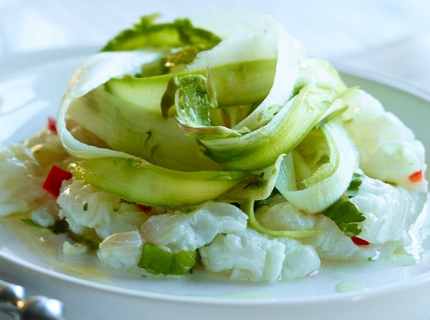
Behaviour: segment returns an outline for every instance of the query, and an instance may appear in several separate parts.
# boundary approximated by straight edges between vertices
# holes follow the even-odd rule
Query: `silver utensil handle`
[[[49,298],[42,296],[34,296],[26,298],[25,289],[21,286],[13,284],[0,280],[0,312],[2,312],[15,316],[15,319],[28,320],[66,320],[63,316],[64,308],[62,302],[58,300]]]

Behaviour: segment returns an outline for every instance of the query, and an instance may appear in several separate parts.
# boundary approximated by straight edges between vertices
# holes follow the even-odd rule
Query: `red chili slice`
[[[413,173],[409,176],[409,180],[414,183],[421,182],[423,181],[423,175],[422,170],[420,170],[418,171]]]
[[[47,129],[52,132],[56,134],[57,134],[56,124],[56,120],[52,117],[48,117],[48,120]]]
[[[62,183],[64,180],[68,180],[72,178],[73,176],[70,172],[66,171],[55,165],[53,165],[43,185],[43,189],[45,190],[57,198],[59,196]]]
[[[359,246],[365,246],[369,245],[369,242],[365,240],[358,237],[352,236],[351,239],[353,242],[355,244]]]

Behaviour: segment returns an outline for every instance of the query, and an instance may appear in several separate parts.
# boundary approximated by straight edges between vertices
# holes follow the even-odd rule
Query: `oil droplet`
[[[346,280],[337,284],[335,288],[336,292],[341,293],[346,292],[357,291],[368,290],[368,288],[362,283],[358,281],[354,280]]]

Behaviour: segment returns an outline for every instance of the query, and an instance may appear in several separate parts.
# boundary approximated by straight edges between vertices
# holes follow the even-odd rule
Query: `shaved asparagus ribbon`
[[[206,67],[212,67],[226,63],[233,62],[272,58],[277,57],[276,71],[273,85],[269,93],[262,103],[247,117],[232,129],[237,130],[245,127],[252,131],[261,126],[259,119],[261,119],[266,110],[275,105],[284,106],[292,95],[298,72],[298,57],[291,38],[286,33],[284,28],[272,17],[266,15],[262,15],[259,20],[263,28],[257,31],[253,34],[247,33],[239,37],[233,33],[228,39],[222,42],[211,50],[200,53],[195,61],[185,69],[189,71],[202,69]]]
[[[57,116],[57,131],[64,147],[68,153],[79,158],[109,157],[133,157],[133,155],[109,149],[94,147],[81,142],[74,138],[66,126],[66,117],[68,109],[73,100],[83,96],[92,90],[107,82],[111,78],[123,76],[127,74],[135,74],[139,72],[143,64],[158,60],[161,56],[156,53],[144,51],[132,51],[128,52],[105,52],[94,55],[79,69],[75,73],[69,82],[65,91]]]
[[[354,171],[357,167],[357,159],[350,141],[345,131],[339,123],[333,121],[323,125],[322,130],[326,138],[330,151],[330,162],[321,166],[309,179],[312,183],[306,188],[302,190],[297,190],[296,181],[294,173],[294,167],[292,154],[288,154],[280,167],[280,173],[276,183],[276,187],[281,194],[294,206],[304,212],[312,214],[320,212],[339,199],[348,187]]]
[[[276,63],[273,85],[265,98],[252,113],[228,130],[235,131],[243,141],[257,142],[256,134],[260,132],[273,132],[279,124],[278,120],[291,111],[292,115],[301,115],[297,125],[307,128],[295,134],[294,142],[287,146],[281,145],[271,157],[271,161],[266,160],[241,166],[225,166],[230,170],[259,170],[247,181],[252,185],[247,187],[246,180],[225,194],[223,198],[242,200],[249,210],[249,201],[267,198],[275,185],[288,201],[305,212],[314,213],[322,210],[336,200],[347,187],[355,164],[355,158],[345,132],[340,126],[330,121],[322,126],[330,149],[330,162],[319,169],[307,180],[308,188],[297,191],[291,157],[288,153],[282,161],[284,152],[288,152],[327,114],[333,95],[345,90],[345,86],[334,69],[327,64],[302,57],[298,54],[295,45],[278,22],[271,17],[246,11],[239,20],[249,20],[249,16],[254,18],[252,29],[245,29],[229,21],[230,28],[219,26],[209,30],[215,32],[219,30],[223,41],[210,50],[200,52],[197,57],[184,71],[190,73],[210,67],[214,68],[228,64],[267,59],[273,59]],[[109,52],[99,53],[88,60],[75,74],[67,86],[58,115],[57,129],[65,149],[71,154],[79,158],[104,158],[108,157],[131,158],[137,155],[126,152],[92,146],[76,140],[66,127],[66,117],[68,108],[73,101],[96,89],[103,90],[103,85],[110,80],[139,73],[143,65],[155,62],[161,59],[161,52],[139,50],[141,51]],[[230,147],[226,139],[207,139],[207,145],[218,145],[218,150],[222,153],[223,146]],[[303,121],[309,118],[302,112],[297,112],[302,99],[308,113],[317,112],[309,121]],[[205,20],[199,20],[196,25],[205,28]],[[266,234],[271,230],[259,229]],[[294,127],[292,122],[288,122],[288,126]],[[347,151],[339,152],[342,147]],[[143,164],[150,163],[142,159]],[[258,178],[258,172],[264,176]],[[250,213],[251,221],[254,214]],[[300,93],[291,99],[301,89]]]
[[[217,58],[215,64],[220,65],[228,62],[225,57],[231,56],[233,50],[238,50],[236,57],[239,61],[248,60],[251,56],[255,59],[273,57],[278,58],[276,70],[275,82],[267,101],[260,109],[266,108],[274,104],[283,105],[291,95],[297,72],[297,61],[292,48],[291,40],[286,35],[281,25],[272,17],[245,10],[241,12],[239,21],[233,23],[235,27],[223,30],[222,38],[226,39],[213,49],[199,54],[195,62],[188,66],[190,70],[198,66],[198,62],[206,64],[205,57],[214,55],[207,53],[214,51]],[[138,73],[141,69],[142,65],[156,61],[161,58],[160,53],[147,51],[127,51],[123,52],[105,52],[97,54],[89,59],[74,75],[67,87],[57,116],[58,120],[57,126],[60,138],[66,150],[71,154],[80,158],[88,158],[106,156],[132,157],[132,155],[122,152],[90,146],[75,139],[67,129],[65,120],[68,108],[73,100],[82,96],[113,78],[117,78]],[[261,51],[261,47],[253,46],[247,57],[239,48],[243,41],[247,42],[263,36],[261,41],[272,42],[272,47]],[[253,21],[253,34],[243,28],[242,22]],[[197,18],[195,23],[200,27],[205,28],[208,20]],[[277,43],[272,41],[273,36],[264,36],[264,34],[271,34],[274,30],[277,37]],[[215,26],[212,31],[218,32]],[[217,13],[211,17],[216,19]],[[236,41],[238,45],[231,47]],[[248,122],[254,122],[251,118]]]
[[[66,121],[67,111],[70,105],[74,100],[79,98],[96,89],[100,89],[102,85],[111,79],[139,73],[143,65],[157,61],[162,57],[158,52],[143,51],[119,52],[103,52],[96,55],[89,59],[74,75],[70,81],[64,95],[60,109],[58,113],[58,130],[60,138],[66,150],[71,154],[79,158],[89,159],[94,158],[101,158],[106,159],[111,157],[124,158],[132,158],[134,155],[124,152],[105,148],[100,148],[83,143],[75,139],[66,126]],[[287,88],[287,93],[282,96],[281,103],[285,103],[291,95],[295,79],[293,71],[293,77],[289,80],[290,88]],[[262,27],[266,28],[275,25],[275,20],[271,18],[259,16],[264,20]],[[256,37],[260,37],[266,30],[262,28],[257,31],[261,34],[250,37],[252,41]],[[168,176],[169,172],[163,168],[160,168],[162,175],[166,174]],[[272,57],[276,58],[276,55],[264,54],[259,57]],[[283,32],[280,26],[276,25],[278,33]],[[295,60],[291,65],[297,70],[297,64]],[[254,46],[254,52],[259,52],[258,48]],[[283,60],[278,58],[277,66]],[[266,22],[271,19],[273,20],[268,24]],[[239,34],[234,34],[230,36],[236,36]],[[278,47],[278,51],[283,50]],[[144,164],[143,159],[140,163]],[[270,39],[270,36],[265,37]]]
[[[281,165],[286,154],[281,154],[279,156],[274,164],[268,167],[263,170],[255,171],[220,197],[219,200],[238,203],[243,202],[243,199],[262,200],[267,199],[271,194],[274,188],[279,175]]]

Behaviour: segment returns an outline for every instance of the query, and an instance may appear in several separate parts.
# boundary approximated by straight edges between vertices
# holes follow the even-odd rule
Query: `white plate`
[[[267,317],[271,319],[381,319],[381,315],[386,319],[428,319],[430,315],[430,254],[423,253],[421,262],[413,266],[387,265],[383,267],[371,264],[359,268],[344,266],[321,270],[318,275],[297,281],[272,284],[233,283],[198,272],[188,279],[175,281],[166,279],[153,280],[106,271],[105,275],[97,275],[83,269],[82,265],[67,270],[54,263],[47,264],[40,254],[33,255],[34,246],[28,248],[0,226],[0,278],[25,286],[31,294],[42,294],[62,300],[65,304],[67,319],[146,319],[227,319],[261,319]],[[0,75],[0,145],[22,140],[37,132],[45,125],[47,116],[55,115],[64,87],[76,68],[94,51],[91,47],[71,51],[68,57],[63,50],[40,53],[34,60],[29,56],[0,61],[7,64],[9,71]],[[397,114],[416,134],[430,151],[430,143],[428,124],[430,117],[430,100],[428,96],[394,80],[365,72],[349,71],[344,69],[344,79],[351,85],[359,85],[382,101],[386,108]],[[47,247],[42,256],[54,256],[57,252]],[[342,287],[347,290],[355,288],[359,290],[340,293]],[[26,62],[25,68],[20,67],[24,57]],[[430,215],[426,206],[424,219]],[[425,162],[430,163],[428,155]],[[425,242],[424,247],[430,248]]]

